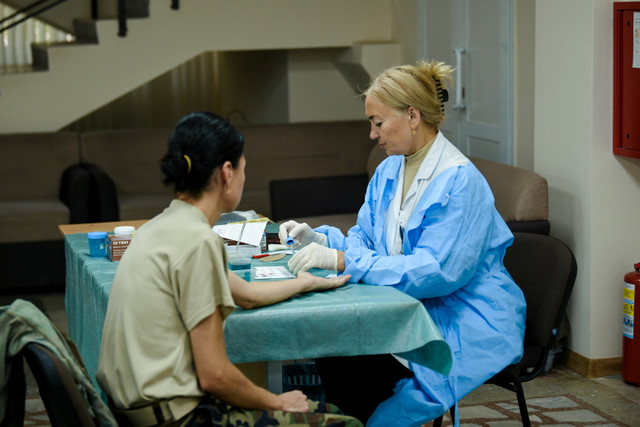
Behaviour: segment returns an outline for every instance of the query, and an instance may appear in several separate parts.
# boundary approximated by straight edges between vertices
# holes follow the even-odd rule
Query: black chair
[[[536,378],[544,369],[550,352],[556,343],[556,339],[577,274],[577,266],[575,256],[567,245],[558,239],[541,234],[521,233],[514,233],[514,243],[505,254],[504,265],[523,292],[527,303],[527,311],[523,358],[519,363],[507,366],[484,384],[494,384],[516,393],[523,426],[530,427],[530,422],[522,383]],[[434,427],[441,426],[443,417],[441,416],[432,423]],[[453,420],[454,407],[449,411]]]
[[[365,173],[361,174],[291,179],[273,180],[269,184],[271,219],[276,222],[285,219],[300,217],[318,216],[350,213],[357,214],[363,202],[368,182],[368,177]]]
[[[23,347],[22,353],[38,385],[40,395],[46,409],[52,427],[83,426],[92,426],[96,425],[82,395],[75,382],[71,372],[58,357],[45,347],[32,342]]]

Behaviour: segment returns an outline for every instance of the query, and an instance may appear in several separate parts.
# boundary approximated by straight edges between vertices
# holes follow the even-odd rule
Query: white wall
[[[572,350],[592,360],[621,356],[622,278],[640,258],[640,234],[638,223],[640,208],[640,162],[612,155],[612,0],[537,0],[536,5],[534,170],[547,178],[549,185],[551,234],[564,240],[575,252],[578,264],[578,276],[569,307],[569,314],[572,330],[569,346]]]
[[[219,60],[213,74],[216,80],[213,97],[218,100],[219,106],[211,109],[230,119],[234,124],[279,123],[288,121],[287,56],[287,51],[279,50],[247,51],[217,53]]]
[[[289,51],[288,81],[289,85],[289,122],[317,121],[319,117],[323,120],[349,120],[365,118],[363,101],[358,97],[345,79],[332,62],[332,58],[337,54],[332,50],[319,50],[295,50]]]
[[[529,170],[533,170],[534,157],[533,152],[534,104],[535,44],[535,0],[517,0],[514,6],[514,127],[513,165]]]
[[[315,0],[311,1],[285,0],[231,2],[219,0],[193,0],[181,3],[179,11],[170,10],[166,2],[151,3],[151,18],[128,21],[128,37],[118,37],[116,22],[98,21],[98,45],[53,47],[49,49],[49,72],[3,75],[0,84],[0,131],[7,132],[48,131],[57,130],[74,122],[89,112],[100,108],[152,79],[160,76],[177,66],[203,53],[213,51],[243,51],[347,48],[360,43],[393,43],[396,14],[390,0]],[[262,76],[259,67],[244,71],[251,72],[258,78]],[[307,85],[322,85],[323,80],[313,79]],[[406,10],[414,1],[406,1],[399,9]],[[56,108],[51,108],[51,100],[57,100]],[[291,99],[295,94],[289,93]]]

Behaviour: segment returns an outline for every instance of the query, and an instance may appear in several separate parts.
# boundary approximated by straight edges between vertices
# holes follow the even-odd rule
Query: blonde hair
[[[412,107],[420,111],[422,121],[428,125],[437,128],[444,118],[443,92],[451,85],[453,68],[442,62],[421,60],[414,65],[404,65],[392,67],[384,71],[372,79],[367,89],[363,92],[363,96],[373,96],[386,105],[399,111],[405,111]]]

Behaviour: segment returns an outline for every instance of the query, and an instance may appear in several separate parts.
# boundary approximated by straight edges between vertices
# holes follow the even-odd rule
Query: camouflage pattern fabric
[[[294,412],[255,410],[251,410],[235,407],[213,398],[203,400],[191,414],[187,422],[181,425],[191,427],[251,427],[274,426],[309,427],[363,427],[362,423],[355,418],[343,415],[335,405],[309,400],[309,412],[304,413]]]

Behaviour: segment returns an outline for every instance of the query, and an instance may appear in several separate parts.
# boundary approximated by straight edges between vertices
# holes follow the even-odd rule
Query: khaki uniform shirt
[[[97,377],[99,384],[112,399],[116,407],[123,409],[146,405],[155,401],[179,396],[195,398],[183,411],[190,411],[205,392],[199,387],[190,344],[189,331],[219,308],[224,319],[232,312],[235,306],[228,284],[226,254],[223,240],[213,232],[204,214],[197,207],[175,199],[165,211],[144,225],[135,233],[118,266],[111,291],[103,332]]]

